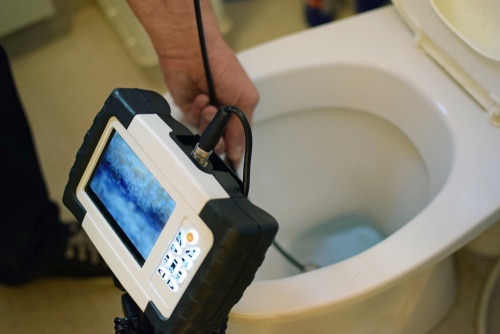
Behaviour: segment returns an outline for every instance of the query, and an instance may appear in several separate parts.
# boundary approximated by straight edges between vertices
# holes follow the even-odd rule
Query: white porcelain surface
[[[500,202],[500,178],[495,177],[500,167],[500,157],[497,144],[500,140],[500,130],[490,124],[485,113],[427,58],[414,47],[412,35],[391,7],[378,11],[315,29],[258,47],[241,55],[241,60],[260,88],[262,99],[254,118],[255,128],[259,128],[259,123],[281,114],[310,109],[339,107],[369,112],[395,125],[412,141],[425,162],[428,175],[428,199],[406,223],[389,229],[389,236],[383,241],[363,252],[344,261],[304,274],[279,279],[255,281],[232,311],[231,323],[251,325],[255,320],[275,322],[276,328],[290,319],[309,315],[314,322],[320,321],[339,308],[395,286],[405,278],[444,259],[499,218]],[[280,154],[287,154],[291,164],[299,163],[301,152],[305,147],[295,151],[291,149]],[[318,144],[307,148],[328,152],[328,145]],[[319,193],[317,197],[310,195],[311,205],[324,199]],[[311,173],[324,166],[310,163]],[[299,182],[305,170],[289,182]],[[267,171],[255,168],[254,175]],[[330,163],[336,163],[334,155]],[[296,191],[302,191],[300,183]],[[282,222],[284,230],[287,222]]]
[[[443,187],[449,174],[453,153],[449,132],[440,116],[441,110],[399,78],[375,68],[345,64],[316,67],[269,77],[259,86],[264,93],[259,111],[265,114],[265,118],[256,120],[253,128],[254,144],[252,183],[250,197],[255,203],[273,214],[280,224],[279,242],[304,262],[317,262],[322,266],[336,262],[343,253],[354,251],[357,242],[370,244],[379,235],[382,239],[392,234],[421,212]],[[276,278],[276,261],[267,261],[257,278]],[[323,237],[324,233],[332,235],[330,239]],[[268,103],[276,103],[270,108],[265,108]],[[357,231],[348,231],[358,224]],[[301,93],[290,95],[290,90]],[[271,252],[267,257],[276,258]],[[329,262],[327,253],[331,253]]]

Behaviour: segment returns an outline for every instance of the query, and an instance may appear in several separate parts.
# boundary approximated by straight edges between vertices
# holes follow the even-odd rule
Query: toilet
[[[295,259],[316,269],[301,273],[272,246],[254,281],[231,311],[228,333],[426,333],[446,315],[455,298],[456,282],[452,254],[500,220],[500,29],[497,18],[500,11],[499,1],[397,0],[390,6],[312,29],[261,45],[239,55],[241,62],[260,90],[261,100],[253,118],[254,142],[250,199],[275,217],[281,225],[276,241]]]

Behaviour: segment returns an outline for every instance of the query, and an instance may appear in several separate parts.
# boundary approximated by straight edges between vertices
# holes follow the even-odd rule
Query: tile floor
[[[0,40],[11,56],[14,74],[33,130],[42,166],[53,198],[60,202],[68,171],[86,130],[109,93],[114,87],[139,87],[162,92],[166,90],[157,68],[144,69],[136,65],[128,55],[97,4],[90,0],[78,0],[72,1],[56,0],[60,15],[54,19],[23,30]],[[21,333],[109,333],[113,331],[113,317],[121,315],[119,293],[109,280],[98,279],[89,281],[69,280],[41,280],[23,287],[11,288],[0,286],[0,333],[16,334]],[[302,0],[248,0],[227,2],[227,10],[230,17],[234,19],[234,26],[226,38],[236,51],[241,50],[277,37],[307,28],[302,18]],[[474,333],[478,297],[485,278],[494,260],[478,256],[465,249],[456,254],[459,289],[457,300],[447,317],[430,333],[435,334],[467,334]],[[71,219],[71,215],[64,207],[61,215],[66,219]],[[345,7],[342,16],[349,15],[349,7]]]

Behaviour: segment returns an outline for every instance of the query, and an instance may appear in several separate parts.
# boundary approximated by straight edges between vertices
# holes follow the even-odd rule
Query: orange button
[[[190,244],[196,244],[198,241],[199,236],[197,231],[193,229],[186,231],[186,239],[189,245]]]

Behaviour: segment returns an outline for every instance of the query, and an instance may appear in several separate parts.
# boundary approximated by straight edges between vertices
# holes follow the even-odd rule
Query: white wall
[[[0,37],[4,36],[19,29],[41,20],[55,15],[55,8],[52,0],[0,0]]]

